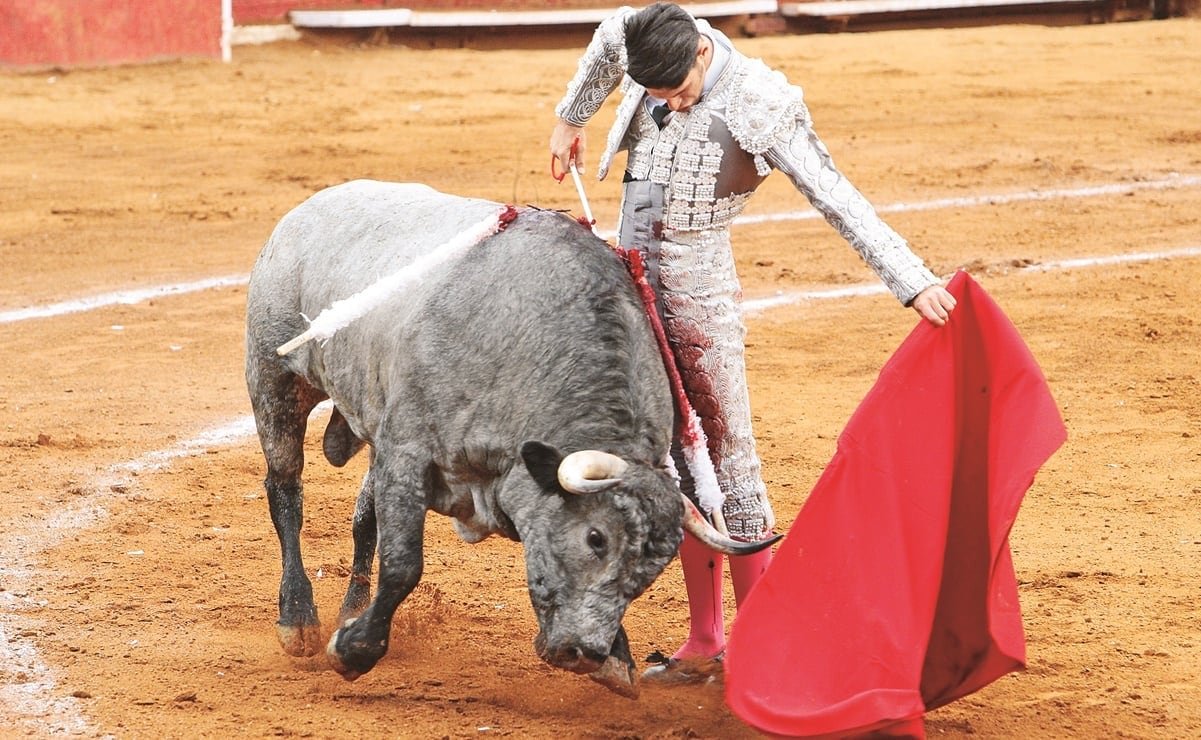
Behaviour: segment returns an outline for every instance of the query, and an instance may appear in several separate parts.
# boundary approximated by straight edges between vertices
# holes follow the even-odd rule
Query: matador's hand
[[[584,171],[583,158],[585,147],[584,127],[575,126],[560,119],[552,133],[550,141],[550,151],[555,160],[559,162],[559,171],[564,173],[568,172],[574,160],[577,170],[581,175]]]
[[[936,326],[943,326],[957,303],[955,299],[942,285],[933,285],[920,292],[913,301],[911,305],[918,314]]]

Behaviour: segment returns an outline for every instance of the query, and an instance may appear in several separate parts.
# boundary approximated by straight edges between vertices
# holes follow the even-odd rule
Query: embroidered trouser
[[[741,319],[741,292],[727,230],[664,234],[662,229],[663,187],[644,181],[626,182],[618,237],[620,246],[645,252],[649,281],[656,292],[657,306],[684,381],[686,393],[703,425],[720,489],[725,496],[722,511],[730,536],[746,540],[762,539],[775,523],[767,497],[752,429],[744,352],[745,327]],[[672,450],[685,492],[690,493],[691,481],[676,443]]]

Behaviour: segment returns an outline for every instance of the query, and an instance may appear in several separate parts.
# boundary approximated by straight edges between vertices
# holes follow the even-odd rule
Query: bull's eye
[[[594,528],[589,530],[587,537],[587,544],[598,557],[603,557],[607,549],[607,540],[605,534]]]

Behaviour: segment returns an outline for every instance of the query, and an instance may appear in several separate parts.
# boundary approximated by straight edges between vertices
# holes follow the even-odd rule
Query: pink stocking
[[[735,594],[736,606],[741,607],[746,597],[770,564],[772,552],[770,547],[750,555],[730,557],[730,569]]]
[[[723,562],[725,556],[710,549],[690,534],[685,533],[679,552],[689,604],[690,630],[688,638],[674,655],[676,659],[709,658],[721,652],[725,645],[722,597]]]

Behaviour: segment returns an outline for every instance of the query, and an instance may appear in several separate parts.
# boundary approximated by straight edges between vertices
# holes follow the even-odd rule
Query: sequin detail
[[[555,115],[574,126],[585,126],[623,79],[627,62],[624,43],[624,19],[635,11],[627,7],[603,21],[596,30],[590,43],[578,62],[577,71],[568,84],[566,93],[555,108]]]

